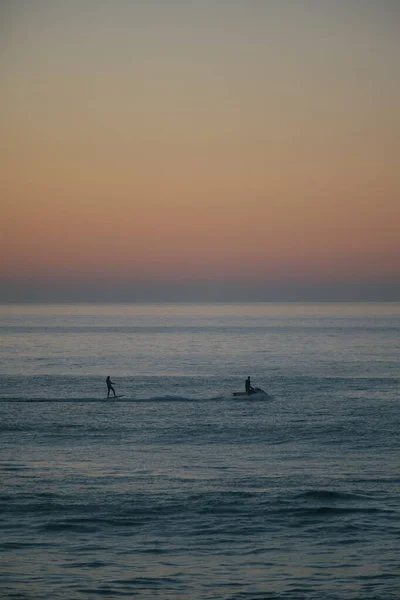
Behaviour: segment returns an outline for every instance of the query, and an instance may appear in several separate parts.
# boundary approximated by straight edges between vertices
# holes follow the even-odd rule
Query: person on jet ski
[[[248,395],[255,392],[255,390],[251,385],[251,383],[250,376],[248,376],[245,382],[245,390]]]

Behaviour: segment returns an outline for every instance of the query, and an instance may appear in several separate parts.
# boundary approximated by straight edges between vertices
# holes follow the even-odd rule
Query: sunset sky
[[[120,0],[0,0],[0,70],[2,85],[0,120],[1,206],[0,301],[293,300],[400,300],[400,3],[396,0]]]

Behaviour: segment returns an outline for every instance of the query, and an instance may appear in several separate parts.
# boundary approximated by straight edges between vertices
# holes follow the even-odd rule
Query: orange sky
[[[3,82],[0,157],[4,172],[0,184],[3,212],[1,228],[0,299],[29,300],[34,280],[50,289],[62,283],[76,287],[77,299],[82,279],[90,289],[91,278],[101,293],[101,281],[125,282],[131,291],[148,281],[168,286],[168,281],[228,282],[231,294],[252,282],[263,290],[257,299],[268,299],[269,284],[311,282],[310,299],[320,286],[357,282],[379,286],[383,281],[400,295],[399,183],[400,95],[398,26],[400,10],[394,1],[338,3],[327,1],[244,3],[235,0],[133,3],[121,0],[109,4],[91,0],[12,2],[7,0],[1,4],[0,70]],[[134,293],[125,297],[121,288],[121,299],[134,300]]]

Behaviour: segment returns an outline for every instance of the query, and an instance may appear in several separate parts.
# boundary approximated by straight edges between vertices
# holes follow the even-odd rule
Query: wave
[[[110,404],[123,403],[145,403],[150,402],[154,403],[183,402],[189,403],[196,402],[207,402],[231,399],[226,396],[209,397],[201,398],[189,397],[174,395],[144,397],[124,396],[125,397],[117,398],[110,397],[109,399],[102,397],[49,397],[45,398],[41,397],[13,396],[5,396],[0,398],[0,402],[31,403],[106,403]]]
[[[87,396],[69,397],[71,396],[53,397],[34,397],[22,395],[18,396],[4,396],[0,397],[0,403],[11,402],[34,403],[111,403],[109,404],[133,402],[131,403],[167,403],[172,402],[187,403],[208,402],[227,401],[236,403],[243,402],[251,402],[251,403],[268,400],[272,400],[274,396],[266,394],[255,394],[250,398],[246,396],[238,398],[230,394],[219,395],[215,396],[186,396],[171,394],[139,397],[135,396],[124,395],[118,398],[98,396]]]
[[[365,496],[351,493],[335,491],[336,490],[309,490],[298,494],[297,499],[309,499],[321,501],[342,500],[353,500],[364,499],[367,497]]]

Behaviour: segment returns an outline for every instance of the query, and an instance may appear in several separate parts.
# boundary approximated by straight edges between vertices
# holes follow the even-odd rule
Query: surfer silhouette
[[[115,383],[111,381],[110,376],[107,376],[106,381],[107,389],[108,393],[107,394],[107,398],[109,398],[110,392],[111,390],[113,393],[114,397],[116,397],[115,389],[114,389],[113,385],[115,385]]]

